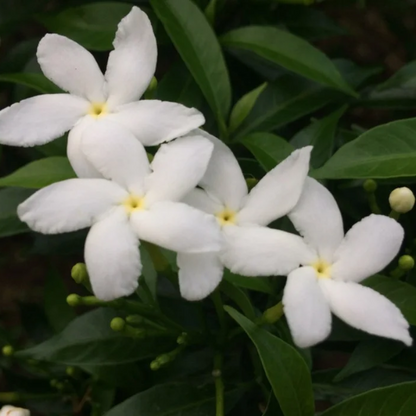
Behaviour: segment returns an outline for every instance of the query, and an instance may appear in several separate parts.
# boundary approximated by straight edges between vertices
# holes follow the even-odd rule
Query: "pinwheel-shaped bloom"
[[[331,312],[350,325],[371,334],[399,340],[408,345],[413,344],[408,329],[409,325],[398,308],[389,300],[371,288],[360,285],[359,282],[385,268],[397,254],[400,248],[404,234],[402,227],[393,219],[380,215],[370,215],[353,226],[344,237],[342,218],[335,200],[326,188],[313,179],[308,178],[302,195],[297,205],[289,216],[296,228],[304,238],[305,246],[298,254],[299,262],[303,267],[297,268],[289,274],[283,297],[284,310],[295,343],[301,347],[311,346],[325,339],[331,332]]]
[[[3,406],[0,410],[0,416],[30,416],[30,411],[26,409],[12,406],[10,405],[5,405],[7,406]]]
[[[16,146],[26,146],[41,145],[59,137],[70,130],[68,141],[68,156],[72,165],[78,176],[85,177],[96,177],[100,176],[85,156],[80,146],[81,135],[88,130],[91,125],[106,120],[110,120],[118,125],[126,127],[145,145],[155,145],[183,135],[204,123],[204,116],[196,110],[187,108],[179,104],[154,100],[137,101],[145,91],[150,82],[155,71],[157,56],[157,47],[155,37],[148,16],[138,8],[134,6],[132,10],[119,24],[114,43],[114,50],[110,53],[105,76],[101,71],[92,54],[75,42],[65,37],[54,34],[47,34],[39,43],[37,54],[38,61],[43,72],[49,79],[69,94],[46,94],[24,100],[7,108],[0,112],[0,143]],[[96,145],[101,146],[103,140],[99,137]]]
[[[222,279],[224,265],[233,271],[250,276],[269,275],[277,263],[282,271],[287,273],[299,264],[297,259],[292,257],[293,245],[303,244],[301,238],[292,234],[270,229],[264,226],[287,214],[295,205],[299,199],[308,170],[311,146],[294,152],[285,160],[272,170],[249,192],[241,169],[231,150],[216,138],[198,130],[202,134],[214,143],[214,151],[206,172],[199,185],[204,189],[195,189],[184,199],[187,203],[215,216],[221,227],[225,242],[224,247],[220,254],[216,253],[191,254],[185,253],[178,253],[179,277],[181,284],[182,296],[189,300],[198,300],[211,293]],[[265,258],[262,254],[263,246],[272,246],[275,251],[272,257]]]
[[[143,146],[126,130],[122,130],[111,123],[99,123],[84,140],[87,155],[97,170],[106,178],[72,179],[53,184],[37,192],[17,208],[20,218],[36,231],[49,234],[73,231],[91,226],[85,245],[85,260],[95,295],[104,301],[131,294],[137,287],[137,281],[142,269],[138,247],[140,239],[170,250],[188,253],[197,253],[220,250],[221,234],[214,218],[179,201],[199,182],[205,171],[212,152],[213,144],[203,137],[186,137],[161,146],[150,166]],[[100,138],[103,145],[99,149],[96,144]]]

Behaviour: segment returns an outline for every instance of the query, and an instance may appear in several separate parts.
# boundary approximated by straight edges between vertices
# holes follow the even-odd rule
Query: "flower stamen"
[[[98,118],[108,113],[107,108],[107,104],[105,103],[92,103],[89,109],[88,114],[93,117]]]
[[[331,278],[331,273],[330,275],[331,269],[331,265],[324,260],[320,259],[311,265],[315,268],[318,278],[322,278],[329,279]]]
[[[129,214],[135,211],[145,209],[145,201],[144,197],[140,197],[131,194],[126,200],[124,200],[123,204],[126,210]]]
[[[237,213],[229,208],[225,208],[224,210],[217,213],[216,215],[217,219],[221,226],[228,225],[235,225],[236,223],[236,219]]]

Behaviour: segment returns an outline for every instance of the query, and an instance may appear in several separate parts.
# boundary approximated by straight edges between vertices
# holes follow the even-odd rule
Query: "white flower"
[[[283,297],[284,310],[295,343],[301,347],[309,347],[325,339],[331,332],[331,312],[350,325],[371,334],[399,340],[409,346],[413,343],[408,331],[409,325],[398,308],[386,298],[370,288],[357,284],[361,281],[385,268],[398,253],[404,236],[403,228],[393,219],[380,215],[370,215],[356,224],[344,235],[341,214],[335,200],[328,190],[313,179],[308,178],[302,195],[298,204],[289,215],[297,230],[304,236],[305,246],[298,256],[303,267],[296,269],[289,274]]]
[[[220,224],[225,238],[225,246],[220,256],[216,253],[205,253],[196,255],[178,252],[179,277],[183,297],[189,300],[199,300],[211,293],[222,279],[224,265],[234,272],[250,276],[270,275],[278,266],[280,274],[289,272],[299,264],[298,258],[293,256],[292,252],[298,253],[296,247],[303,244],[302,239],[292,234],[270,229],[264,226],[287,214],[295,205],[299,199],[308,170],[311,146],[294,152],[285,160],[272,170],[248,193],[247,185],[240,167],[231,150],[216,138],[200,130],[198,131],[214,143],[214,152],[205,174],[200,184],[203,189],[195,189],[185,198],[185,202],[215,216]],[[264,246],[274,247],[273,256],[262,256]]]
[[[157,45],[151,24],[146,14],[134,6],[130,13],[119,23],[114,42],[114,50],[110,53],[106,71],[104,76],[92,54],[75,42],[65,37],[54,34],[47,34],[39,43],[37,54],[38,61],[44,74],[57,85],[70,94],[46,94],[24,100],[7,108],[0,112],[0,142],[7,145],[22,146],[40,145],[56,139],[70,130],[68,141],[68,156],[77,175],[81,177],[100,177],[98,173],[85,157],[80,141],[82,133],[88,130],[91,124],[107,120],[127,128],[146,146],[159,144],[183,135],[205,123],[203,115],[194,109],[187,108],[179,104],[154,100],[137,101],[145,91],[150,82],[155,71],[157,56]],[[100,137],[95,145],[100,146],[103,141]]]
[[[406,213],[410,211],[413,207],[415,203],[415,197],[413,193],[409,188],[405,187],[400,187],[402,188],[397,188],[392,191],[389,196],[389,201],[391,209],[399,213]]]
[[[30,411],[26,409],[12,406],[10,405],[5,405],[7,406],[3,406],[0,410],[0,416],[30,416]]]
[[[40,190],[18,207],[19,217],[35,231],[50,234],[73,231],[91,226],[85,245],[85,260],[95,295],[100,299],[109,300],[131,294],[138,286],[137,280],[142,268],[138,247],[140,239],[174,251],[193,253],[219,250],[221,246],[221,234],[214,218],[179,201],[197,185],[205,171],[212,152],[213,145],[203,137],[186,137],[161,146],[150,166],[143,145],[127,130],[122,130],[111,123],[103,122],[95,126],[84,141],[86,153],[95,167],[106,179],[73,179],[54,184]],[[96,145],[98,139],[102,139],[102,147]]]

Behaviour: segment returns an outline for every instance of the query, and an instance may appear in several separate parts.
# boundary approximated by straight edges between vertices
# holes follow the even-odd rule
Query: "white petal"
[[[295,207],[288,215],[295,227],[304,238],[307,244],[315,248],[321,258],[330,263],[332,262],[334,252],[338,248],[344,236],[342,219],[340,211],[334,198],[328,190],[318,182],[311,178],[306,178],[304,189],[298,203]]]
[[[282,303],[283,301],[285,315],[295,344],[302,348],[306,348],[314,345],[324,340],[331,333],[331,312],[327,302],[317,281],[316,271],[311,267],[303,267],[295,270],[289,274],[285,288]]]
[[[137,7],[133,7],[130,13],[120,21],[113,44],[114,49],[109,56],[105,77],[108,83],[109,94],[109,98],[108,102],[111,107],[133,101],[139,98],[145,91],[150,82],[155,71],[157,58],[157,46],[156,41],[150,21],[146,14]]]
[[[116,112],[106,115],[110,120],[121,124],[132,132],[143,145],[148,146],[153,146],[173,139],[185,135],[190,131],[204,124],[205,120],[203,115],[196,109],[186,107],[180,104],[155,100],[142,100],[118,107]]]
[[[71,165],[78,177],[83,178],[102,178],[103,176],[91,163],[86,157],[81,145],[84,132],[97,122],[92,117],[83,117],[72,129],[69,133],[67,147],[67,155]]]
[[[220,202],[203,190],[201,189],[194,189],[184,197],[182,201],[183,202],[191,206],[209,214],[214,214],[219,212],[224,209]]]
[[[173,251],[188,253],[198,253],[212,251],[217,251],[221,248],[222,242],[222,237],[215,217],[211,216],[182,203],[172,202],[160,202],[153,205],[150,210],[141,210],[133,212],[131,216],[131,222],[141,240],[147,241]]]
[[[138,285],[138,279],[141,273],[142,265],[140,260],[139,245],[139,241],[136,235],[132,229],[127,216],[124,210],[119,208],[110,215],[93,225],[87,237],[85,247],[85,259],[93,291],[96,297],[102,300],[107,301],[132,294],[136,289]]]
[[[282,231],[258,226],[236,226],[231,225],[223,227],[223,231],[226,241],[225,247],[222,251],[221,258],[225,266],[233,272],[246,276],[257,276],[286,275],[302,264],[310,262],[315,258],[315,254],[310,250],[299,236]]]
[[[46,34],[40,42],[37,51],[37,58],[40,66],[44,74],[54,83],[64,90],[93,102],[101,102],[105,101],[105,82],[104,77],[93,55],[79,44],[66,37],[55,34]]]
[[[243,198],[248,194],[247,185],[242,171],[237,160],[232,152],[225,144],[215,137],[200,129],[189,134],[199,134],[209,139],[214,145],[214,150],[206,172],[200,183],[200,184],[207,192],[215,197],[220,201],[222,205],[228,207],[229,209],[238,211],[241,206]]]
[[[77,121],[87,113],[89,103],[85,100],[81,98],[67,94],[46,94],[27,99],[13,105],[0,113],[0,143],[15,146],[32,146],[44,144],[61,136],[75,125]]]
[[[143,194],[144,190],[144,179],[150,172],[150,167],[146,152],[143,146],[133,135],[130,131],[121,126],[103,119],[96,122],[83,133],[81,147],[83,152],[91,164],[106,178],[114,181],[124,188],[134,193]]]
[[[261,225],[266,225],[277,219],[282,217],[288,213],[295,205],[298,201],[304,186],[305,179],[309,170],[309,160],[312,147],[309,146],[295,151],[287,158],[264,176],[256,186],[250,192],[239,214],[239,219],[240,223],[249,223]]]
[[[356,224],[349,230],[340,246],[334,255],[334,263],[332,267],[332,275],[335,279],[346,280],[350,280],[358,282],[384,269],[394,258],[397,254],[401,246],[404,236],[404,231],[401,225],[391,218],[381,215],[371,215],[366,217]]]
[[[367,287],[362,286],[353,282],[346,282],[336,281],[329,279],[320,279],[319,283],[329,303],[331,309],[334,314],[351,326],[371,334],[402,341],[409,346],[413,343],[408,331],[409,325],[398,308],[386,298],[377,292]]]
[[[180,290],[182,297],[190,301],[195,301],[203,299],[213,292],[222,280],[223,272],[223,267],[216,252],[212,253],[208,252],[209,253],[192,254],[182,253],[178,253],[177,262],[179,269],[179,274],[178,272]]]
[[[212,143],[204,138],[199,136],[193,137],[184,137],[167,144],[163,144],[156,154],[151,164],[153,172],[146,180],[146,184],[148,191],[146,198],[151,204],[155,201],[166,200],[178,201],[184,198],[198,183],[204,174],[211,156],[213,147]]]
[[[40,190],[18,206],[18,214],[20,219],[28,224],[33,230],[46,234],[54,234],[78,230],[89,226],[127,197],[127,193],[115,183],[101,179],[69,179],[49,186]]]

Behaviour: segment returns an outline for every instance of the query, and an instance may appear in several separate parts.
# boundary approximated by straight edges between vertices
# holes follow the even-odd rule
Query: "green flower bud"
[[[256,186],[259,181],[257,180],[259,179],[253,178],[247,178],[246,181],[249,191],[250,190],[255,186]]]
[[[415,203],[415,197],[413,193],[410,189],[406,187],[397,188],[390,193],[389,200],[390,206],[392,210],[396,212],[401,214],[409,212],[413,207]]]
[[[69,305],[73,307],[78,306],[81,304],[81,299],[79,295],[75,294],[69,294],[66,300],[68,304]]]
[[[9,357],[13,355],[14,353],[14,348],[10,345],[5,345],[2,349],[2,354],[7,357]]]
[[[412,270],[415,264],[414,258],[409,255],[404,255],[399,258],[399,265],[400,269],[407,271]]]
[[[144,320],[144,319],[142,316],[138,315],[130,315],[126,317],[126,322],[130,324],[137,325],[143,324]]]
[[[71,276],[76,283],[80,284],[84,282],[89,280],[89,278],[86,266],[84,263],[78,263],[73,266],[73,267],[71,271]]]
[[[279,303],[268,309],[264,312],[262,318],[263,322],[267,323],[272,324],[278,321],[283,315],[283,306],[282,302],[279,302]]]
[[[113,318],[110,324],[111,329],[114,331],[118,332],[123,331],[126,325],[126,323],[124,319],[120,317],[115,317],[117,318]]]
[[[155,359],[159,362],[160,365],[164,365],[170,362],[171,360],[171,358],[169,354],[163,354],[159,356]]]
[[[188,333],[184,332],[179,336],[178,336],[177,340],[177,344],[182,345],[187,343],[187,334]]]
[[[161,366],[157,359],[153,361],[152,361],[150,365],[151,370],[155,371],[159,370]]]
[[[366,192],[370,193],[374,193],[376,190],[378,185],[377,184],[373,179],[368,179],[363,183],[363,187]]]
[[[77,375],[78,374],[78,370],[74,367],[70,366],[66,368],[66,374],[71,377],[73,377]]]

